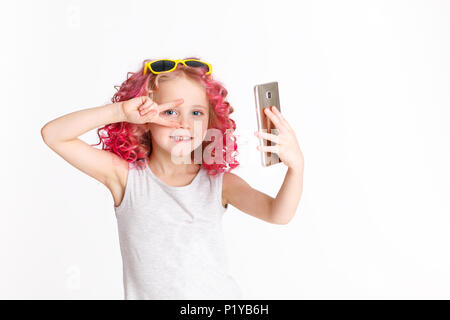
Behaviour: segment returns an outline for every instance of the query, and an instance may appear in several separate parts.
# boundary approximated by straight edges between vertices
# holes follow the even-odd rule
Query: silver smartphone
[[[255,107],[257,120],[258,130],[259,131],[270,133],[278,135],[278,130],[264,112],[264,108],[274,106],[281,111],[280,106],[278,82],[271,82],[269,83],[254,85]],[[281,162],[281,161],[277,153],[259,151],[261,154],[261,164],[265,167]],[[259,138],[259,146],[266,146],[275,145],[277,144],[267,139]]]

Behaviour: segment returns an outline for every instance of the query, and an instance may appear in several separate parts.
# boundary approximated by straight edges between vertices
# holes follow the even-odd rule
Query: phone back
[[[278,82],[269,82],[271,83],[260,84],[254,86],[255,103],[258,129],[260,131],[278,135],[278,130],[264,112],[264,108],[274,106],[281,112],[278,86]],[[278,154],[269,152],[261,152],[261,162],[264,167],[269,166],[280,162]],[[276,145],[276,144],[266,139],[260,138],[259,143],[260,146],[265,146]]]

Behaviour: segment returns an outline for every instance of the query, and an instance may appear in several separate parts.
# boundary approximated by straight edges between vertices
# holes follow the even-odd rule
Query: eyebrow
[[[199,107],[205,109],[207,109],[205,106],[196,104],[197,105],[191,105],[194,107]]]
[[[207,108],[205,106],[197,104],[190,106],[193,107],[197,107],[207,110]],[[174,107],[177,108],[182,108],[180,106],[176,106],[178,107]]]

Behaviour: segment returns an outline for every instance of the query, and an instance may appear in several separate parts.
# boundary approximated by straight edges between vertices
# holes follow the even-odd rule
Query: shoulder
[[[237,175],[231,172],[224,172],[223,175],[222,190],[225,199],[229,199],[228,195],[232,192],[246,189],[249,185],[246,181]]]
[[[243,179],[237,175],[231,172],[224,172],[223,175],[223,183],[225,188],[225,183],[227,186],[231,185],[243,183],[245,184],[246,183],[244,179]]]

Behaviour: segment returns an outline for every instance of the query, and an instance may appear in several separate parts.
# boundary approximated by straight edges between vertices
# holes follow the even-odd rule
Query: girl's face
[[[158,149],[163,149],[174,157],[186,158],[190,159],[191,152],[199,146],[200,146],[207,132],[209,120],[209,104],[205,89],[202,84],[185,76],[182,76],[172,79],[160,82],[158,90],[154,92],[153,99],[156,103],[160,104],[183,98],[184,102],[179,106],[161,111],[159,116],[166,119],[175,120],[181,124],[180,128],[169,127],[153,123],[149,123],[147,128],[151,131],[153,150]],[[173,138],[175,136],[185,136],[192,137],[192,140],[182,141],[178,141]]]

